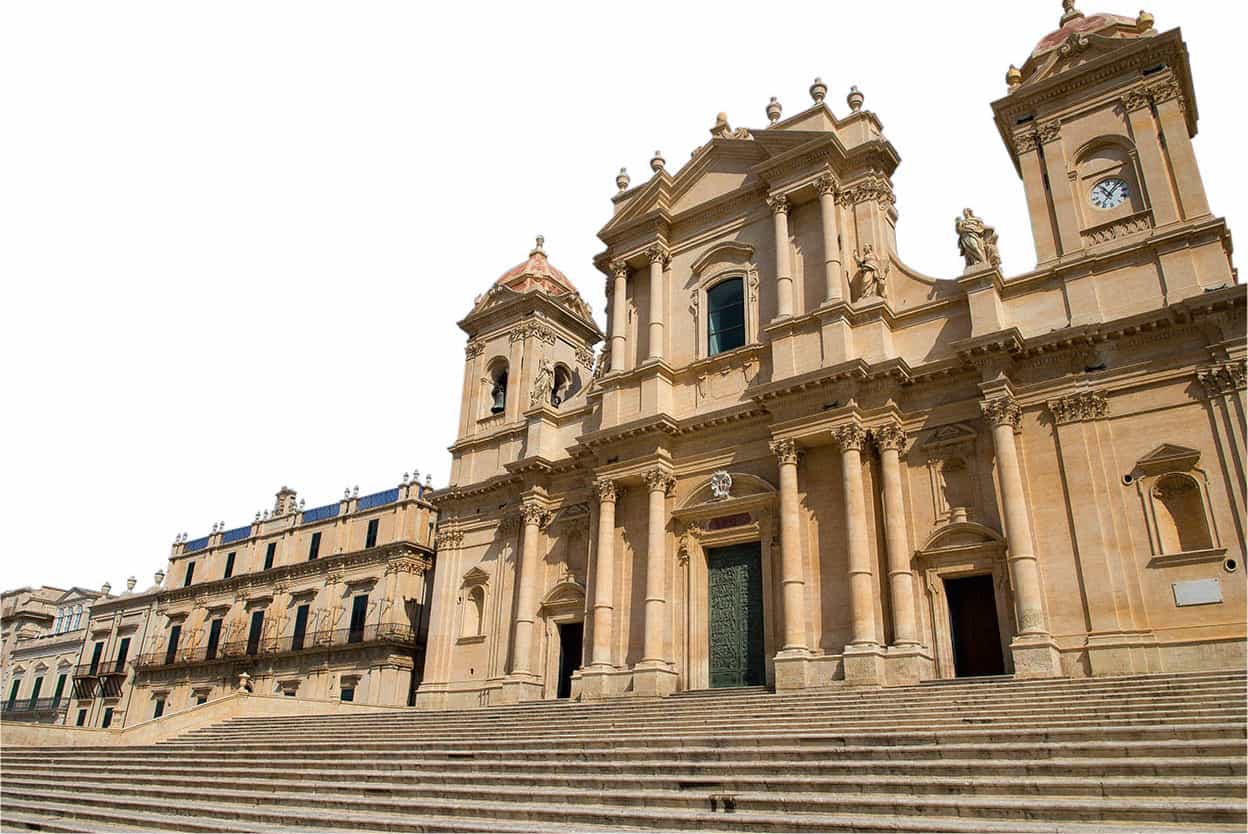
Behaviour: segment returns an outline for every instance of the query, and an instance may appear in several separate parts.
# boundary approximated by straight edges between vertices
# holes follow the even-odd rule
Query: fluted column
[[[788,214],[790,207],[788,198],[782,195],[768,197],[767,203],[773,214],[775,242],[777,289],[777,317],[787,317],[793,315],[793,291],[789,251]]]
[[[836,182],[831,175],[825,174],[818,179],[816,184],[818,189],[822,232],[825,270],[825,304],[843,300],[842,283],[842,269],[837,221],[836,192]]]
[[[665,299],[664,282],[664,271],[668,258],[667,250],[663,246],[655,244],[646,251],[650,263],[649,342],[648,359],[661,359],[664,354],[664,303]]]
[[[806,652],[805,601],[804,574],[800,543],[800,526],[797,469],[799,450],[794,440],[786,439],[771,442],[770,447],[777,458],[779,466],[780,570],[781,576],[784,626],[782,652]]]
[[[1043,607],[1037,562],[1031,537],[1030,524],[1015,441],[1015,431],[1020,423],[1021,411],[1012,397],[1004,396],[981,402],[982,413],[991,426],[1003,507],[1009,567],[1015,594],[1014,599],[1020,637],[1049,635]]]
[[[644,622],[643,663],[665,663],[664,650],[664,630],[666,614],[667,523],[666,500],[675,483],[671,475],[661,467],[653,467],[642,475],[648,491],[648,526],[646,572],[646,592],[644,606]]]
[[[539,563],[538,548],[541,525],[546,517],[546,511],[537,503],[527,502],[521,506],[521,516],[523,523],[523,533],[521,559],[519,569],[517,606],[515,618],[512,673],[531,674],[530,664],[531,660],[534,622],[536,616]]]
[[[593,640],[591,652],[591,665],[597,667],[608,667],[612,666],[611,647],[613,632],[615,540],[615,515],[617,492],[615,481],[603,480],[595,484],[599,503],[597,551],[595,567],[593,616]]]
[[[848,555],[848,574],[850,590],[851,644],[857,646],[879,645],[875,625],[871,566],[861,462],[861,451],[867,434],[860,426],[850,424],[834,430],[833,435],[841,451],[846,535]]]
[[[872,430],[873,437],[880,452],[881,462],[885,542],[892,607],[893,645],[904,646],[917,645],[911,557],[906,529],[900,467],[900,451],[906,444],[906,435],[899,425],[887,425]]]
[[[627,332],[626,303],[627,281],[629,270],[625,261],[612,261],[610,268],[613,276],[612,295],[610,359],[610,371],[623,371],[625,367],[626,338]]]

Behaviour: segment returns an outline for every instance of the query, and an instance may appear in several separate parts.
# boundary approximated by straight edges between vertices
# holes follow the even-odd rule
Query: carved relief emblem
[[[710,486],[712,494],[714,500],[723,500],[729,498],[732,485],[732,479],[730,474],[726,470],[721,470],[714,473],[710,479]]]

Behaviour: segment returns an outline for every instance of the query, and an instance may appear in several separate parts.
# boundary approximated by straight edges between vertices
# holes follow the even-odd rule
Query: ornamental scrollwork
[[[1037,133],[1040,143],[1047,144],[1055,141],[1061,136],[1061,125],[1060,121],[1055,119],[1050,121],[1044,122],[1037,126]]]
[[[463,530],[455,528],[444,528],[438,530],[435,540],[435,545],[439,550],[446,549],[455,549],[462,543],[463,537]]]
[[[1037,131],[1033,130],[1017,134],[1013,137],[1013,142],[1016,154],[1020,155],[1024,153],[1037,150],[1040,143],[1040,137]]]
[[[594,363],[594,355],[592,351],[585,347],[578,347],[575,354],[577,364],[582,367],[588,370],[592,370]]]
[[[837,184],[835,178],[830,175],[825,173],[820,176],[816,181],[815,186],[818,194],[835,196],[837,192]]]
[[[874,201],[885,208],[895,204],[896,200],[892,187],[884,177],[874,177],[864,182],[839,192],[838,202],[849,205],[854,205],[865,202]]]
[[[642,476],[643,481],[650,492],[661,491],[669,495],[674,489],[676,481],[668,471],[661,467],[652,467],[644,472]]]
[[[786,195],[774,195],[768,197],[766,203],[773,214],[788,214],[790,210],[790,204]]]
[[[1108,401],[1104,393],[1099,391],[1082,391],[1048,401],[1047,405],[1057,425],[1100,419],[1108,414]]]
[[[905,432],[900,426],[893,424],[882,425],[871,430],[871,436],[876,446],[882,450],[901,450],[906,446],[907,436]]]
[[[474,340],[468,342],[465,346],[465,353],[466,359],[470,360],[482,354],[484,350],[484,343],[479,340]]]
[[[546,325],[536,322],[524,322],[510,332],[510,342],[520,341],[530,336],[534,337],[541,341],[551,345],[555,344],[556,339],[554,331]]]
[[[534,502],[526,502],[520,506],[519,514],[525,525],[526,526],[532,526],[543,527],[548,523],[552,515],[546,508]]]
[[[617,486],[615,481],[607,479],[596,481],[594,488],[600,502],[603,503],[614,503],[617,499]]]
[[[980,407],[984,418],[994,427],[1009,424],[1013,429],[1018,430],[1021,419],[1021,410],[1013,398],[1009,397],[1000,397],[981,402]]]
[[[648,260],[651,264],[658,263],[665,264],[670,261],[670,254],[667,248],[660,244],[654,244],[645,249],[645,254]]]

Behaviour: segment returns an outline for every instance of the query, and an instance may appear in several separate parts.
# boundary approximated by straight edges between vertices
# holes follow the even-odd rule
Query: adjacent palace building
[[[655,153],[650,178],[634,187],[623,170],[595,264],[606,277],[606,334],[572,282],[549,262],[541,237],[527,259],[486,288],[460,323],[468,338],[450,485],[437,491],[406,477],[398,488],[305,510],[290,489],[251,524],[178,543],[154,587],[113,597],[45,589],[48,610],[70,606],[81,652],[73,663],[11,645],[6,612],[9,706],[36,705],[58,674],[68,722],[91,727],[131,725],[238,690],[441,710],[564,696],[587,699],[739,686],[895,685],[972,675],[1093,676],[1245,666],[1245,287],[1237,282],[1226,223],[1211,212],[1193,146],[1198,107],[1181,32],[1157,30],[1152,16],[1084,15],[1067,0],[1060,26],[1008,73],[994,121],[1023,185],[1038,263],[1027,273],[1002,274],[995,229],[967,207],[948,230],[966,262],[961,275],[924,276],[898,258],[892,177],[900,158],[856,87],[835,113],[821,80],[810,87],[812,106],[786,118],[773,98],[763,127],[734,129],[723,114],[679,170]]]

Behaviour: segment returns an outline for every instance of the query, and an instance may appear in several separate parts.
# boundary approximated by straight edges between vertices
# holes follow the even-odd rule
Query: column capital
[[[627,279],[629,272],[629,268],[626,261],[622,259],[615,259],[610,262],[608,267],[613,277],[618,280],[623,279]]]
[[[1055,141],[1060,138],[1061,132],[1061,122],[1057,119],[1047,121],[1037,124],[1037,135],[1040,143],[1047,144]]]
[[[656,243],[651,245],[645,250],[645,254],[651,264],[658,262],[666,265],[670,260],[670,251],[664,244]]]
[[[905,446],[908,438],[906,432],[899,425],[891,423],[872,428],[870,432],[873,440],[877,447],[882,450],[892,450],[901,451]]]
[[[443,528],[438,530],[435,540],[435,545],[439,550],[446,549],[454,549],[458,547],[462,541],[463,537],[463,530],[455,528]]]
[[[777,458],[780,465],[790,464],[795,466],[798,462],[801,451],[794,440],[790,439],[780,439],[771,441],[769,445],[770,450]]]
[[[661,491],[669,495],[673,490],[675,486],[675,479],[665,468],[657,466],[649,469],[643,473],[642,478],[646,485],[649,491],[653,492],[657,491]]]
[[[594,489],[600,503],[614,503],[617,499],[617,485],[614,480],[606,479],[602,479],[595,482]]]
[[[788,214],[790,210],[790,203],[788,197],[782,194],[769,195],[766,202],[773,214]]]
[[[1047,401],[1048,408],[1056,424],[1060,425],[1077,422],[1100,419],[1108,414],[1108,401],[1103,391],[1085,390]]]
[[[465,346],[465,352],[466,360],[470,360],[480,355],[484,350],[484,342],[480,340],[470,340]]]
[[[981,413],[991,426],[996,427],[1008,424],[1015,430],[1019,428],[1021,417],[1021,410],[1014,399],[1008,396],[1003,396],[980,402]]]
[[[534,501],[526,501],[520,506],[519,513],[521,518],[526,526],[532,525],[539,526],[543,526],[549,519],[551,514],[545,507]]]
[[[837,183],[834,177],[830,174],[825,173],[819,176],[815,183],[816,191],[821,195],[835,196],[837,189]]]
[[[1248,364],[1243,360],[1222,363],[1198,369],[1196,373],[1198,380],[1204,388],[1207,396],[1212,397],[1230,394],[1237,390],[1243,389],[1248,386]]]
[[[856,451],[861,451],[866,439],[867,433],[863,428],[855,423],[851,423],[832,429],[832,437],[841,452]]]

